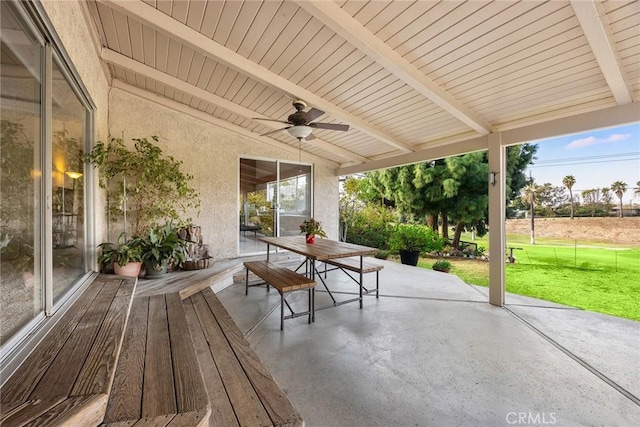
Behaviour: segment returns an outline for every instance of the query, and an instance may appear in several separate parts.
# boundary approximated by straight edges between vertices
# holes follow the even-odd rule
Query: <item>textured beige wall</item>
[[[132,137],[160,136],[159,146],[167,153],[184,162],[184,171],[194,175],[193,185],[201,192],[202,203],[200,216],[196,218],[195,213],[191,213],[195,224],[202,226],[205,243],[209,243],[215,259],[237,257],[238,249],[239,205],[239,157],[246,156],[298,161],[298,156],[269,145],[253,141],[211,124],[114,88],[110,95],[110,116],[109,130],[113,136],[123,136],[128,142]],[[314,217],[322,222],[330,238],[336,239],[338,235],[338,180],[333,169],[317,163],[314,168],[314,182],[315,186]]]
[[[106,139],[108,132],[108,98],[110,82],[103,70],[98,54],[91,41],[91,36],[85,21],[80,2],[75,0],[60,1],[56,0],[43,0],[41,2],[75,68],[88,92],[90,97],[96,108],[94,117],[95,133],[95,140]],[[96,196],[93,201],[96,213],[96,244],[106,239],[105,232],[106,228],[105,217],[102,213],[105,209],[105,197],[97,187],[97,176],[94,191]]]

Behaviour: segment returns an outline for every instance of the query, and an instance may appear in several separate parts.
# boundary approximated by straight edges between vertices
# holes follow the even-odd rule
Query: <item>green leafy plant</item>
[[[394,229],[390,239],[390,247],[392,251],[425,252],[439,251],[442,250],[444,242],[442,238],[435,233],[432,229],[422,225],[397,224]]]
[[[113,262],[121,266],[123,266],[131,262],[142,262],[141,241],[139,238],[135,238],[125,243],[120,241],[123,235],[121,235],[119,242],[115,244],[107,242],[100,244],[101,254],[98,260],[100,264],[107,265]]]
[[[188,209],[197,209],[200,205],[199,193],[189,185],[194,176],[181,171],[182,162],[164,154],[156,144],[159,140],[157,136],[151,136],[151,142],[146,138],[133,138],[133,148],[128,147],[121,138],[111,138],[108,143],[99,141],[86,157],[87,161],[99,169],[99,186],[107,190],[108,211],[113,222],[126,218],[126,222],[132,221],[134,235],[142,235],[151,228],[168,221],[179,221]]]
[[[309,219],[304,221],[300,226],[300,233],[308,235],[316,235],[325,238],[327,237],[326,233],[323,229],[320,222],[315,220],[313,217]]]
[[[378,259],[382,259],[385,260],[389,257],[390,253],[388,250],[380,250],[374,254],[374,257]]]
[[[438,260],[432,264],[432,269],[437,271],[448,272],[449,272],[451,267],[451,263],[449,261],[445,260]]]
[[[163,226],[151,228],[148,233],[140,238],[141,258],[147,270],[158,271],[164,270],[169,262],[179,266],[186,260],[186,250],[185,252],[186,241],[181,239],[178,234],[178,229],[174,227],[170,222]]]

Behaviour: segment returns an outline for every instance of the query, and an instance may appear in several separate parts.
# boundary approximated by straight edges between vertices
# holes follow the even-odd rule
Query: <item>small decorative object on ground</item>
[[[209,245],[203,244],[203,238],[200,226],[191,225],[179,231],[180,238],[186,241],[186,259],[183,265],[183,270],[195,270],[208,268],[213,266],[214,262],[213,257],[208,253]]]
[[[325,232],[322,228],[321,223],[313,218],[304,221],[300,226],[300,234],[304,233],[306,236],[306,243],[314,243],[316,234],[322,238],[326,238],[327,236]]]

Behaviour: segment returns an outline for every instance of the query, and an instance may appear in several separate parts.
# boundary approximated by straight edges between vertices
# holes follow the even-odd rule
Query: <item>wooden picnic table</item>
[[[320,310],[326,308],[333,307],[355,301],[359,301],[360,308],[363,308],[363,297],[364,291],[363,284],[364,264],[363,257],[367,255],[374,255],[379,249],[370,247],[326,239],[318,239],[313,243],[306,243],[305,236],[298,236],[274,237],[266,237],[258,239],[267,244],[267,261],[269,260],[270,248],[271,245],[305,256],[307,261],[311,264],[310,273],[311,280],[315,280],[317,270],[314,262],[351,257],[359,257],[360,266],[359,271],[359,297],[343,301],[336,301],[330,291],[326,284],[319,274],[318,275],[325,288],[333,300],[332,304],[315,308],[315,310]]]

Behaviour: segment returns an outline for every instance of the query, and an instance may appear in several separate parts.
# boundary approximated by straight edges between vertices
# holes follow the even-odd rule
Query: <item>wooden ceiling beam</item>
[[[260,136],[242,127],[212,116],[209,114],[173,100],[127,83],[117,79],[113,79],[112,87],[113,87],[173,110],[212,124],[229,131],[244,138],[260,143],[264,143],[275,147],[285,152],[297,155],[300,153],[297,148],[277,141],[271,138]],[[339,167],[339,164],[328,159],[306,152],[305,151],[303,159],[308,159],[335,168]]]
[[[447,92],[361,24],[338,5],[332,1],[320,1],[294,0],[298,5],[325,25],[398,78],[483,136],[493,131],[490,124],[478,116],[461,102]]]
[[[622,70],[621,62],[614,48],[608,25],[602,20],[597,6],[595,2],[582,0],[571,0],[571,5],[607,83],[618,105],[628,104],[633,102],[633,96]]]
[[[218,106],[243,117],[250,119],[254,117],[268,118],[255,112],[184,81],[109,49],[103,48],[101,52],[101,59],[106,62],[129,70],[135,73],[183,92],[204,101]],[[314,139],[312,143],[319,148],[358,163],[363,163],[368,161],[368,159],[352,152],[336,146],[320,139]],[[260,123],[275,129],[283,127],[285,125],[272,122],[266,121]]]
[[[147,4],[141,1],[96,0],[102,3],[185,45],[206,56],[212,58],[221,63],[268,86],[287,93],[292,99],[301,98],[313,106],[323,110],[331,116],[344,122],[358,129],[404,153],[412,152],[414,147],[396,140],[392,137],[371,124],[325,100],[314,93],[295,84],[231,50]]]

